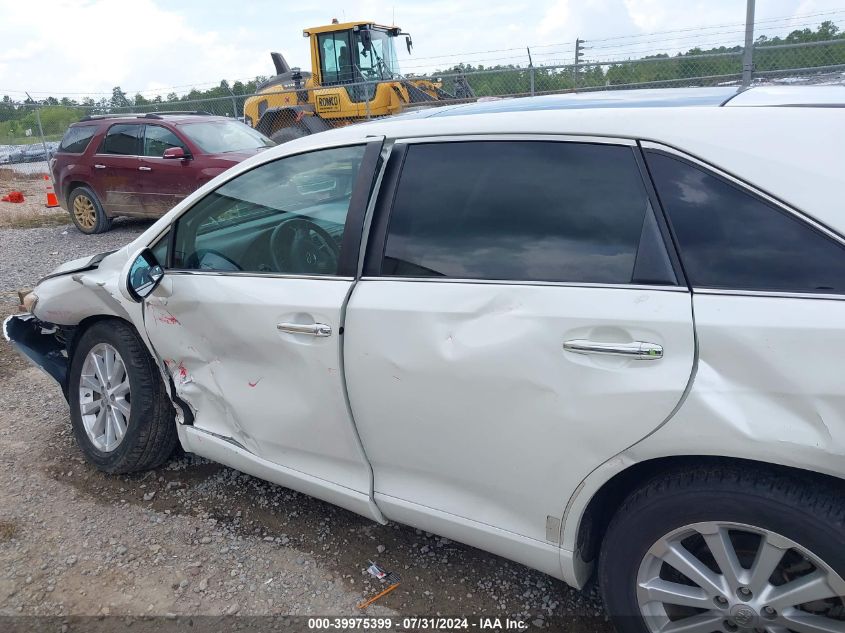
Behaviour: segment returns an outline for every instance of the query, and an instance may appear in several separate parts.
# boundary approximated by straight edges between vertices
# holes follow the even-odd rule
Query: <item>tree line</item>
[[[501,65],[491,66],[459,64],[427,74],[429,78],[442,80],[444,91],[455,93],[455,81],[467,81],[476,96],[501,96],[530,93],[532,74],[535,93],[634,84],[670,85],[679,84],[711,85],[737,78],[741,72],[742,45],[732,47],[694,48],[672,56],[662,53],[616,63],[582,61],[577,67],[553,68]],[[222,82],[208,89],[195,88],[180,96],[174,92],[149,98],[141,94],[129,96],[118,86],[113,89],[111,97],[74,99],[49,97],[38,102],[28,99],[21,104],[4,95],[0,103],[0,143],[25,142],[27,129],[37,135],[36,104],[46,137],[60,137],[70,123],[88,114],[116,113],[131,111],[145,112],[166,109],[198,109],[231,116],[241,116],[246,97],[256,92],[257,86],[268,78],[260,76],[248,81]],[[755,41],[754,63],[756,72],[773,71],[845,64],[845,34],[831,21],[824,21],[816,28],[795,30],[783,37],[759,36]],[[822,45],[781,49],[772,47],[790,44],[805,44],[830,41]]]

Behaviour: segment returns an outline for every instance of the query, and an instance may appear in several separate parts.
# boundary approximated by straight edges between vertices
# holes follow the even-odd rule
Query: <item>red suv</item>
[[[74,223],[81,232],[88,234],[106,232],[115,216],[160,217],[186,196],[233,165],[274,144],[270,139],[242,123],[232,119],[199,112],[156,112],[158,113],[90,116],[70,126],[50,164],[56,191],[61,206],[69,212]]]

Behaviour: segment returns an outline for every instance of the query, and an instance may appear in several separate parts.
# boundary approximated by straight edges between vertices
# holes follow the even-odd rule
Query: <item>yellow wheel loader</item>
[[[270,53],[277,74],[257,87],[257,94],[247,99],[244,106],[245,121],[278,143],[366,119],[396,114],[410,106],[430,105],[437,101],[470,99],[474,96],[464,77],[455,78],[455,95],[443,91],[440,83],[422,79],[407,79],[400,74],[394,43],[395,38],[404,37],[409,54],[412,47],[411,36],[400,29],[367,22],[339,23],[334,19],[330,25],[306,29],[302,34],[310,39],[311,73],[290,67],[280,53]]]

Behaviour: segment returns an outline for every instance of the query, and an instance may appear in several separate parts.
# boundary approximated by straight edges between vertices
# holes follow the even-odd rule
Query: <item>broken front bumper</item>
[[[22,314],[9,316],[3,323],[3,334],[6,340],[10,341],[17,351],[58,382],[67,398],[68,357],[66,347],[62,335],[57,327],[49,324],[42,323],[31,314]]]

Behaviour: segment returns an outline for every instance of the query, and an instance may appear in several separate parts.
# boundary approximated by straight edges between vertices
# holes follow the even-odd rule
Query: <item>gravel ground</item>
[[[113,228],[108,232],[96,235],[84,235],[71,224],[36,228],[0,228],[0,310],[6,309],[7,304],[18,305],[17,290],[34,286],[38,280],[63,262],[81,257],[117,249],[125,245],[151,225],[149,220],[118,218],[113,223]],[[4,212],[0,208],[0,221]]]
[[[190,455],[179,455],[155,471],[128,476],[107,476],[86,463],[72,438],[67,405],[59,389],[48,377],[18,358],[4,341],[0,341],[0,627],[22,621],[28,616],[60,616],[56,630],[92,630],[92,620],[80,625],[68,616],[234,616],[230,619],[281,614],[347,616],[361,614],[355,605],[378,591],[379,583],[364,572],[370,559],[403,576],[400,587],[366,610],[368,615],[486,615],[515,617],[545,630],[609,631],[595,588],[580,593],[549,577],[484,552],[398,524],[378,525],[344,510]],[[98,236],[84,236],[71,227],[0,230],[0,315],[15,312],[17,287],[30,286],[61,261],[119,247],[141,232],[149,223],[119,220],[112,231]]]

